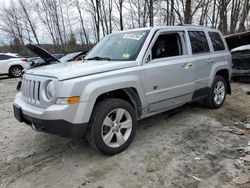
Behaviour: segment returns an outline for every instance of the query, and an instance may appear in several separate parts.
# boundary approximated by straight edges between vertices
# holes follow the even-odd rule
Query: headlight
[[[48,100],[52,100],[55,96],[56,90],[56,85],[54,81],[49,81],[46,87],[46,88],[45,92]]]

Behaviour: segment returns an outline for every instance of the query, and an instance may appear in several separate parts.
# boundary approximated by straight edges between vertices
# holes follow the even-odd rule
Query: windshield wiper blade
[[[110,61],[111,59],[107,57],[104,57],[96,56],[94,57],[86,59],[89,60],[106,60]]]

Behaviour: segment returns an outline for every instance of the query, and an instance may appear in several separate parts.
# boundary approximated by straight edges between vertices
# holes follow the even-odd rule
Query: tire
[[[213,84],[209,91],[209,93],[207,99],[205,101],[207,107],[212,109],[216,109],[220,108],[223,104],[226,98],[227,90],[227,83],[225,79],[221,76],[216,76],[213,82]]]
[[[22,72],[23,68],[20,66],[14,66],[10,68],[9,72],[9,76],[14,78],[21,77],[22,76]]]
[[[91,146],[103,153],[107,155],[114,155],[119,153],[127,149],[129,145],[132,141],[134,137],[136,132],[137,122],[136,114],[134,109],[131,104],[126,101],[121,99],[110,98],[102,101],[97,104],[94,109],[90,120],[89,127],[88,131],[86,135],[88,141]],[[103,122],[106,121],[106,123]]]

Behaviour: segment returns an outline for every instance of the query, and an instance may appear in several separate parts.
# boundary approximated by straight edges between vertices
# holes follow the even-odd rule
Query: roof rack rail
[[[185,24],[180,23],[175,26],[187,26],[200,27],[206,27],[201,25]]]

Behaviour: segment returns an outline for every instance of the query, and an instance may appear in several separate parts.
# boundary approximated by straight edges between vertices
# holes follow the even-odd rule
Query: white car
[[[19,56],[15,54],[8,53],[4,54],[5,53],[0,53],[0,75],[8,75],[11,77],[19,77],[22,75],[22,71],[25,70],[27,70],[29,67],[29,65],[26,59]]]

